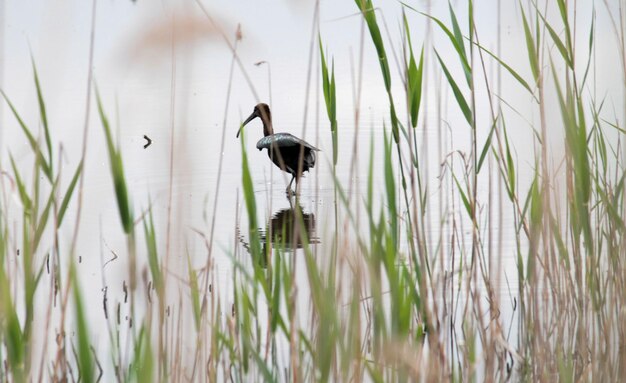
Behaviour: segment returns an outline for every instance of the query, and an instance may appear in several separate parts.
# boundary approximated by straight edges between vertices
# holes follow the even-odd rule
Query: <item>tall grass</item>
[[[381,144],[371,140],[369,152],[382,151],[381,162],[369,155],[365,191],[357,204],[336,174],[340,151],[334,62],[329,67],[320,32],[318,36],[323,94],[332,140],[332,169],[336,202],[335,219],[337,231],[330,257],[315,257],[313,224],[297,198],[290,200],[289,219],[261,223],[253,179],[242,134],[241,188],[247,220],[239,243],[228,255],[232,261],[232,301],[225,301],[216,284],[212,252],[214,238],[198,231],[206,243],[208,261],[203,269],[195,269],[189,249],[185,251],[187,275],[175,276],[161,258],[159,222],[155,222],[151,206],[137,217],[132,205],[120,147],[113,137],[104,101],[95,93],[122,234],[126,235],[128,268],[123,296],[103,297],[104,315],[111,349],[102,353],[92,342],[93,331],[80,285],[85,283],[58,237],[83,169],[82,160],[66,174],[49,125],[43,87],[32,64],[42,131],[36,136],[3,91],[2,95],[30,146],[32,169],[20,168],[12,156],[3,177],[0,228],[0,381],[220,381],[442,381],[503,380],[526,381],[619,381],[625,370],[626,277],[625,172],[620,144],[626,128],[605,110],[607,102],[589,91],[594,82],[595,10],[588,31],[574,33],[578,4],[559,0],[554,4],[519,4],[527,62],[511,63],[480,43],[481,26],[475,24],[473,1],[449,7],[447,15],[432,15],[403,2],[402,40],[385,45],[374,2],[357,0],[354,7],[369,33],[380,68],[389,107]],[[435,95],[424,87],[425,76],[438,77],[451,92],[452,113],[460,115],[465,126],[453,128],[468,135],[470,146],[443,153],[441,175],[429,179],[416,130],[428,127],[422,101]],[[520,166],[516,158],[517,147],[506,125],[517,111],[490,79],[487,67],[499,67],[526,96],[538,118],[531,121],[534,152],[529,166]],[[412,33],[414,17],[432,25],[448,47],[416,43]],[[36,296],[59,298],[62,304],[48,307],[46,320],[55,324],[39,332],[33,330],[34,317],[45,310],[35,307]],[[55,328],[64,329],[35,361],[33,334],[50,339]],[[504,254],[494,252],[495,230],[503,232],[513,244]],[[548,130],[558,129],[566,151],[561,158],[550,149],[555,139]],[[19,225],[9,222],[9,195],[19,199]],[[393,76],[388,52],[401,48],[400,72]],[[501,196],[491,196],[479,186],[494,181],[504,190]],[[511,215],[511,227],[496,227],[493,215]],[[391,81],[398,77],[404,85],[402,98],[392,92]],[[558,124],[547,126],[548,113],[559,113]],[[363,211],[367,230],[361,230],[357,217]],[[486,100],[488,111],[478,110],[479,100]],[[441,223],[434,226],[428,215],[433,214]],[[497,199],[503,210],[487,202]],[[584,38],[586,50],[576,50]],[[452,58],[442,55],[451,46]],[[558,109],[549,110],[553,99]]]

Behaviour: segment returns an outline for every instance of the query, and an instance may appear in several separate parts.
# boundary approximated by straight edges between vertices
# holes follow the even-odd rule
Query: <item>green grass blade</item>
[[[498,117],[496,117],[494,121],[490,130],[490,132],[481,152],[477,168],[477,173],[479,173],[487,153],[491,145],[491,143],[492,137],[497,125]]]
[[[536,45],[525,14],[520,2],[520,6],[523,24],[526,44],[528,57],[531,69],[535,83],[537,83],[539,79],[539,67],[537,54]]]
[[[594,57],[593,52],[594,40],[595,24],[596,18],[595,11],[594,7],[592,16],[588,42],[588,48],[587,61],[583,78],[581,82],[580,89],[579,93],[581,93],[584,88],[591,68],[592,58]]]
[[[373,175],[374,163],[374,138],[373,133],[370,136],[370,144],[369,153],[371,154],[369,157],[368,173],[367,184],[367,193],[366,206],[370,222],[373,218],[373,214],[372,210],[373,204],[373,183],[374,179]]]
[[[99,93],[96,88],[96,93],[98,108],[100,119],[104,129],[110,165],[110,169],[113,180],[120,218],[124,232],[128,235],[133,230],[134,221],[131,206],[128,194],[121,154],[114,144],[109,123],[104,111]]]
[[[541,187],[539,183],[539,178],[537,172],[535,172],[534,180],[531,186],[530,213],[530,223],[535,229],[540,230],[542,225],[543,217],[543,205],[541,195]]]
[[[389,65],[386,54],[380,29],[377,22],[373,5],[371,0],[354,0],[357,6],[361,12],[365,20],[373,42],[376,49],[386,89],[390,89],[391,85],[391,79]]]
[[[242,129],[241,140],[242,162],[242,182],[244,198],[248,214],[249,226],[250,250],[257,266],[259,257],[263,256],[261,249],[256,212],[257,212],[252,179],[249,168],[247,155],[244,144],[245,140],[244,139],[245,135]]]
[[[142,325],[135,345],[134,355],[132,365],[133,369],[132,380],[137,382],[146,383],[154,382],[153,376],[154,370],[153,355],[149,332],[146,329],[145,325]]]
[[[392,234],[394,250],[397,249],[398,241],[397,234],[397,215],[396,188],[392,163],[391,148],[391,142],[388,142],[386,132],[384,136],[385,154],[384,163],[385,185],[389,217],[391,224],[390,230]]]
[[[3,90],[0,89],[0,93],[3,97],[9,106],[14,116],[18,122],[22,130],[26,136],[32,149],[36,155],[44,173],[50,182],[53,182],[52,170],[50,166],[46,160],[36,140],[24,122],[19,115],[17,111]]]
[[[501,59],[493,53],[479,44],[474,42],[475,45],[494,59],[512,75],[532,96],[538,103],[538,100],[529,84],[524,80],[522,76],[517,73],[514,69],[507,64]]]
[[[43,211],[38,220],[34,238],[33,241],[33,250],[37,249],[39,242],[47,224],[48,219],[51,208],[53,204],[57,186],[59,182],[58,177],[51,189],[48,199]]]
[[[162,294],[162,290],[163,283],[161,270],[159,264],[158,252],[157,248],[156,239],[155,227],[154,225],[152,209],[150,208],[147,219],[143,221],[144,234],[146,242],[146,246],[148,253],[148,261],[154,285],[157,292],[160,296]]]
[[[89,342],[90,336],[86,314],[86,313],[74,263],[72,263],[70,267],[70,276],[72,283],[74,299],[74,303],[76,322],[76,336],[78,344],[78,365],[81,378],[81,382],[90,383],[94,382],[94,364],[91,355],[90,343]]]
[[[409,63],[406,67],[407,80],[408,86],[408,104],[412,127],[415,128],[418,122],[419,110],[421,102],[423,71],[423,65],[424,49],[422,46],[420,57],[419,66],[416,65],[410,37],[410,32],[408,22],[405,14],[403,14],[403,20],[409,48]]]
[[[626,129],[620,127],[617,122],[615,123],[613,123],[605,119],[602,119],[603,123],[604,122],[621,133],[625,135],[626,135]]]
[[[281,280],[282,282],[281,273],[282,269],[279,264],[281,257],[277,256],[275,259],[275,266],[272,270],[276,273],[272,277],[274,282],[271,305],[271,319],[270,326],[272,333],[275,333],[278,325],[282,321],[280,313]]]
[[[254,348],[250,347],[251,352],[251,356],[252,356],[256,364],[259,368],[264,381],[269,383],[273,382],[277,382],[276,378],[275,378],[267,364],[264,360]],[[250,340],[245,340],[248,342]]]
[[[453,175],[453,178],[462,199],[462,201],[467,212],[470,217],[472,216],[472,210],[471,205],[468,198],[456,176],[457,175]]]
[[[10,282],[6,275],[5,266],[5,260],[7,237],[7,231],[0,226],[0,312],[0,344],[5,348],[7,353],[6,357],[3,361],[2,369],[12,373],[15,381],[25,381],[24,372],[25,349],[27,342],[21,329],[20,323],[14,303],[11,294]],[[0,372],[0,378],[4,375]]]
[[[452,7],[450,2],[448,0],[449,9],[452,25],[453,30],[454,38],[457,44],[454,48],[458,48],[457,52],[462,61],[468,62],[464,42],[463,36],[460,29],[456,15]],[[468,64],[467,70],[464,69],[466,80],[469,87],[472,83],[471,78],[471,71]],[[469,2],[470,8],[471,10],[471,2]],[[471,17],[471,12],[469,14]],[[472,36],[470,32],[470,37]],[[470,24],[471,27],[471,21]]]
[[[388,59],[383,42],[381,33],[377,22],[374,8],[371,0],[355,0],[355,2],[362,14],[365,20],[373,42],[375,46],[384,81],[385,87],[388,97],[390,105],[390,115],[392,131],[395,143],[399,143],[400,138],[399,131],[398,120],[395,108],[394,101],[391,91],[391,78]]]
[[[568,252],[564,241],[559,230],[559,225],[554,217],[550,216],[550,221],[553,233],[555,243],[556,243],[560,259],[564,263],[567,270],[570,270],[570,261]]]
[[[335,80],[334,69],[334,62],[331,71],[330,78],[327,64],[323,50],[321,36],[318,36],[322,71],[322,80],[324,97],[328,116],[331,128],[331,132],[333,147],[333,164],[335,167],[337,163],[338,153],[336,106]]]
[[[448,1],[449,11],[451,19],[453,30],[455,41],[459,43],[459,48],[460,52],[459,52],[462,56],[467,57],[465,49],[464,44],[462,44],[463,40],[463,38],[458,22],[457,18],[450,2],[451,1]]]
[[[475,26],[474,15],[474,11],[473,0],[468,0],[468,22],[469,36],[470,44],[473,44],[473,41],[475,37],[474,34]]]
[[[573,159],[575,179],[575,192],[578,196],[581,204],[588,202],[591,192],[591,182],[589,182],[589,167],[587,155],[587,140],[583,115],[577,123],[576,118],[577,109],[570,95],[569,85],[564,93],[560,85],[555,68],[552,66],[554,80],[563,122],[565,130],[566,142]],[[577,107],[582,108],[581,103]],[[581,209],[578,213],[582,213]]]
[[[466,120],[471,127],[472,125],[472,112],[466,100],[454,79],[451,75],[437,51],[435,49],[435,53],[447,79],[451,87],[456,100],[460,107]]]
[[[619,209],[611,200],[608,196],[606,192],[601,188],[597,188],[598,193],[613,223],[617,225],[620,231],[626,230],[626,226],[622,218],[619,213]]]
[[[417,10],[411,6],[403,2],[400,2],[403,6],[416,12],[434,21],[441,29],[447,36],[451,42],[461,61],[462,66],[467,80],[471,79],[471,68],[465,54],[465,50],[463,46],[463,40],[457,40],[457,38],[443,22],[437,18],[423,12]]]
[[[505,135],[506,158],[507,172],[508,185],[510,193],[509,198],[513,199],[515,191],[516,185],[515,167],[514,164],[508,139],[508,136]]]
[[[45,103],[43,98],[42,91],[39,80],[37,70],[35,65],[34,60],[31,55],[31,60],[33,69],[34,79],[36,87],[41,121],[42,121],[48,153],[48,163],[52,171],[53,162],[52,157],[52,149],[51,140],[46,110]]]
[[[571,59],[565,46],[558,36],[558,35],[548,23],[546,21],[545,25],[557,48],[563,58],[570,69],[573,69],[573,64]]]
[[[569,20],[567,12],[566,4],[565,4],[564,0],[557,0],[557,2],[559,9],[562,21],[564,25],[566,41],[567,46],[567,50],[570,54],[569,55],[570,58],[573,58],[573,49],[570,28]]]
[[[197,275],[195,270],[193,269],[190,258],[189,254],[188,252],[187,257],[188,274],[190,291],[193,314],[194,314],[194,321],[197,331],[199,331],[201,322],[201,314],[200,297],[199,292]]]
[[[417,127],[416,126],[418,119],[422,96],[423,71],[424,53],[424,49],[423,46],[420,55],[420,59],[417,71],[410,79],[411,91],[411,111],[412,121],[413,127]]]
[[[58,226],[60,227],[62,223],[68,206],[72,196],[78,180],[83,168],[83,162],[81,161],[78,166],[66,191],[59,209],[58,216]]]
[[[23,182],[20,174],[15,163],[12,155],[10,153],[10,160],[13,171],[15,176],[15,180],[21,202],[24,207],[24,214],[30,214],[32,209],[33,204],[30,198],[25,186]]]
[[[539,17],[541,18],[553,41],[559,52],[569,68],[573,70],[573,62],[569,52],[565,45],[562,41],[559,36],[548,22],[540,12],[538,12]]]

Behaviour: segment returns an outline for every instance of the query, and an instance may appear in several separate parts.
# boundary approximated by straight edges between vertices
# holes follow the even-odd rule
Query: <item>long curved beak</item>
[[[242,123],[240,128],[237,133],[236,137],[238,138],[239,137],[240,133],[244,126],[258,116],[255,110],[243,123]]]

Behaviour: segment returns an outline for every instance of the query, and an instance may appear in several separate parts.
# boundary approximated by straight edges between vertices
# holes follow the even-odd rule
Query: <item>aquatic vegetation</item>
[[[332,173],[333,222],[323,221],[302,197],[288,195],[289,207],[269,212],[266,223],[259,200],[272,198],[273,189],[257,190],[244,132],[241,136],[241,205],[230,248],[218,243],[213,235],[215,219],[203,229],[184,229],[206,247],[177,249],[185,272],[171,268],[171,176],[166,227],[154,217],[155,206],[134,206],[121,148],[107,117],[113,103],[92,90],[105,143],[108,167],[120,232],[125,239],[124,259],[128,267],[115,291],[103,281],[101,309],[106,331],[94,327],[92,307],[81,288],[92,280],[80,271],[81,255],[75,253],[75,239],[61,240],[61,227],[80,227],[80,213],[73,219],[66,214],[71,205],[81,206],[84,153],[67,172],[48,120],[44,89],[32,64],[42,137],[35,136],[7,94],[1,95],[29,145],[32,169],[19,168],[10,153],[10,164],[1,163],[0,241],[0,381],[253,381],[460,381],[487,380],[540,381],[619,380],[626,366],[623,350],[626,345],[626,231],[624,118],[615,117],[606,105],[617,102],[626,114],[624,100],[597,98],[595,78],[596,10],[625,12],[609,1],[587,14],[570,1],[518,4],[525,62],[513,62],[479,40],[485,26],[475,24],[473,0],[448,5],[448,15],[434,15],[412,4],[400,3],[402,41],[387,41],[375,2],[356,0],[354,10],[364,30],[360,43],[376,56],[389,113],[380,124],[382,140],[367,137],[369,144],[342,142],[338,108],[342,78],[335,74],[335,59],[316,6],[312,58],[319,63],[322,111],[328,119],[318,132],[331,136],[332,148],[325,165],[318,156],[316,170]],[[531,143],[516,142],[510,121],[524,115],[516,101],[530,103],[532,116],[526,116]],[[615,76],[626,83],[626,33],[611,17],[616,44],[623,73]],[[510,86],[524,93],[524,100],[510,99],[486,67],[497,70]],[[229,256],[229,284],[224,284],[213,254],[218,248]],[[358,160],[366,162],[365,190],[357,191]],[[428,25],[433,37],[419,43],[414,36],[417,26]],[[339,157],[350,158],[347,181],[338,175]],[[458,116],[459,126],[445,127],[442,109]],[[239,36],[228,43],[233,56],[232,77],[237,57]],[[455,147],[454,135],[470,137],[466,147]],[[428,148],[427,130],[436,135],[437,147]],[[194,263],[194,251],[207,258],[202,268]],[[558,153],[549,145],[561,140],[565,151]],[[355,103],[355,125],[359,126],[360,105]],[[400,77],[403,94],[391,83]],[[519,161],[519,151],[528,155],[529,163]],[[105,340],[109,348],[103,350],[94,339]],[[320,234],[332,225],[331,238]]]

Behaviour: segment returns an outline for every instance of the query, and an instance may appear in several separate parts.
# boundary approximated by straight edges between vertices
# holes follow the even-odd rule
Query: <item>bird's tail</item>
[[[312,168],[315,166],[316,160],[316,155],[315,150],[311,150],[307,152],[304,158],[304,162],[307,168]]]

